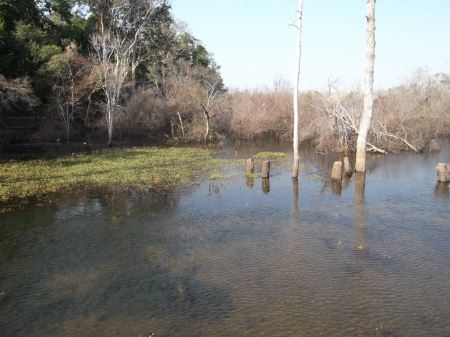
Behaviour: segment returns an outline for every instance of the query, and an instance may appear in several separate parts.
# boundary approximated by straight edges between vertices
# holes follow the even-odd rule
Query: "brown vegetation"
[[[250,140],[272,138],[287,142],[292,140],[293,130],[292,91],[284,82],[277,82],[273,89],[226,92],[222,89],[207,106],[208,100],[211,96],[210,86],[203,81],[205,75],[184,62],[173,65],[178,71],[169,72],[158,87],[151,85],[135,88],[126,85],[123,101],[123,106],[115,116],[115,141],[138,140],[161,143],[205,142],[206,121],[209,125],[207,140],[212,141],[225,138]],[[446,76],[420,74],[402,86],[375,92],[374,115],[368,141],[368,150],[383,153],[403,151],[433,151],[438,150],[442,139],[450,136],[450,83]],[[355,151],[359,120],[363,107],[363,94],[359,91],[338,91],[330,84],[330,89],[322,92],[310,91],[301,94],[299,138],[301,144],[309,144],[321,152],[329,151],[346,152]],[[95,79],[91,79],[93,71],[85,71],[79,97],[73,117],[77,132],[73,132],[73,139],[85,140],[88,134],[91,140],[100,142],[104,139],[106,127],[101,104],[90,104],[92,95],[98,89]],[[7,102],[23,102],[32,107],[38,103],[27,86],[26,80],[3,81],[0,87],[4,111],[8,106]],[[64,136],[63,119],[54,107],[41,122],[40,132],[34,133],[34,138],[53,140]],[[206,106],[209,114],[209,121],[205,118]],[[17,89],[11,83],[17,83]]]
[[[422,74],[404,85],[375,93],[374,116],[368,140],[368,150],[382,153],[406,150],[419,151],[437,149],[442,138],[450,137],[450,85],[444,76],[426,76]],[[331,89],[326,92],[310,91],[302,94],[300,114],[300,143],[309,143],[319,151],[355,151],[359,121],[363,107],[363,94],[358,91],[339,91]],[[282,89],[238,92],[231,94],[232,110],[229,133],[236,138],[252,139],[270,136],[286,141],[292,140],[292,109],[290,92],[286,88]]]

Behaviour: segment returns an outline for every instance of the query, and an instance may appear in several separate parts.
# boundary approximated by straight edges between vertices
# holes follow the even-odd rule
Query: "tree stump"
[[[351,177],[353,173],[353,170],[349,161],[349,159],[348,157],[344,157],[343,161],[344,165],[344,170],[345,174],[347,177]]]
[[[435,168],[437,172],[438,180],[440,182],[449,182],[450,180],[450,164],[440,163]]]
[[[250,158],[252,159],[247,159],[246,162],[246,175],[250,175],[254,173],[254,159]]]
[[[341,161],[337,161],[335,162],[334,162],[331,175],[331,179],[334,181],[341,181],[342,179],[342,163]]]
[[[270,175],[270,160],[269,160],[262,162],[261,177],[264,179],[269,179]]]

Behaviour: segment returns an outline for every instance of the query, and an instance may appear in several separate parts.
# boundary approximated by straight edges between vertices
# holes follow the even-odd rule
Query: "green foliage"
[[[69,60],[62,54],[56,54],[51,57],[46,66],[47,71],[54,73],[59,74],[59,76],[63,78],[67,78],[69,77],[71,72]]]
[[[65,21],[69,21],[72,17],[71,11],[72,7],[71,1],[63,0],[45,0],[44,3],[44,7],[47,12],[51,14],[56,14],[61,17],[61,19]]]
[[[95,61],[89,57],[92,51],[91,38],[94,33],[98,33],[101,19],[107,28],[132,41],[140,24],[144,24],[130,56],[130,69],[134,70],[133,84],[137,87],[145,84],[148,89],[150,84],[161,99],[165,99],[173,79],[187,77],[186,68],[192,76],[192,84],[202,88],[205,93],[209,89],[208,82],[223,90],[223,85],[219,70],[212,56],[202,44],[190,34],[179,30],[171,13],[171,8],[168,0],[125,0],[111,1],[89,0],[0,0],[0,73],[8,79],[29,78],[36,95],[42,103],[42,111],[36,111],[35,116],[49,117],[54,111],[54,96],[52,92],[56,77],[61,82],[71,68],[63,56],[66,47],[76,45],[77,54],[82,60],[80,64],[90,64],[76,82],[82,78],[88,82],[80,97],[76,97],[77,110],[85,112],[97,121],[103,117],[100,107],[104,98],[95,79]],[[110,6],[120,2],[119,14],[116,18],[111,15]],[[82,128],[88,124],[87,119],[80,115],[74,120]],[[161,128],[167,132],[171,117],[166,116]],[[124,95],[120,96],[120,104],[126,102],[128,92],[124,91]],[[193,104],[187,95],[184,99],[186,105]],[[125,82],[125,87],[130,88],[129,84]],[[198,106],[191,110],[198,111]],[[76,83],[81,87],[83,83]]]

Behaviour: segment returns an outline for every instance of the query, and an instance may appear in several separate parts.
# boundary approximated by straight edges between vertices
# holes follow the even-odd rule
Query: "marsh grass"
[[[268,151],[266,152],[260,152],[253,156],[254,159],[259,161],[266,160],[278,160],[287,159],[288,157],[288,155],[286,153],[282,152],[274,152]]]
[[[41,201],[46,199],[49,195],[80,190],[84,188],[103,188],[111,186],[117,189],[127,189],[131,188],[140,189],[149,188],[155,190],[171,189],[176,187],[185,185],[197,177],[214,172],[219,175],[220,169],[235,164],[227,160],[214,158],[210,151],[196,148],[163,148],[137,147],[135,148],[122,148],[104,149],[88,154],[76,154],[53,159],[21,161],[12,161],[0,164],[0,208],[8,209],[12,205],[18,205],[32,201]]]

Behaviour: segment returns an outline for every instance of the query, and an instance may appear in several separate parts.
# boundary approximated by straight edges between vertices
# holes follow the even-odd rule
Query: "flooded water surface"
[[[0,288],[6,295],[0,302],[0,336],[86,336],[130,337],[147,336],[255,336],[450,336],[450,202],[448,185],[437,185],[434,168],[438,162],[450,162],[448,146],[442,153],[424,155],[406,154],[371,158],[365,184],[356,177],[338,187],[320,178],[322,173],[328,174],[333,158],[305,153],[302,162],[307,163],[297,185],[290,179],[289,165],[273,162],[273,175],[268,184],[257,178],[250,182],[241,174],[226,179],[212,180],[206,178],[176,192],[160,194],[112,193],[82,193],[63,197],[56,203],[3,214],[0,218]],[[258,151],[253,148],[237,148],[225,153],[244,158]]]

